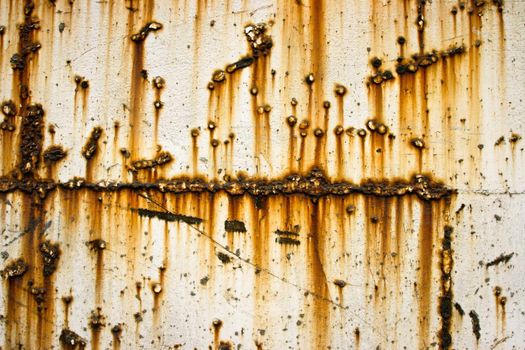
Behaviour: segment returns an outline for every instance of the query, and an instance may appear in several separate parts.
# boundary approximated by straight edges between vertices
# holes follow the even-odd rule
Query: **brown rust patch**
[[[42,150],[44,122],[44,110],[40,104],[33,104],[28,106],[23,116],[21,127],[19,151],[20,153],[20,161],[19,168],[24,177],[32,176],[33,172],[37,170],[40,160]]]
[[[429,334],[430,319],[429,318],[431,314],[430,310],[433,262],[433,253],[434,223],[435,219],[433,209],[431,203],[422,202],[420,223],[419,242],[419,255],[418,290],[418,302],[419,300],[418,312],[419,330],[418,334],[419,342],[419,347],[423,348],[428,340]]]
[[[61,343],[65,350],[74,350],[78,349],[80,350],[84,349],[87,345],[87,341],[72,330],[65,328],[66,329],[62,329],[59,339]]]
[[[52,243],[49,241],[45,241],[39,244],[39,249],[42,257],[43,263],[43,271],[44,277],[49,277],[55,272],[61,252],[57,243]]]

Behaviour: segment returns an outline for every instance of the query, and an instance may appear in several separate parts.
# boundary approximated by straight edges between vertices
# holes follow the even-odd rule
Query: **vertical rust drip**
[[[316,295],[310,300],[313,304],[311,311],[311,316],[315,323],[315,331],[312,335],[311,343],[313,347],[320,349],[325,349],[328,344],[329,334],[330,308],[325,299],[330,298],[326,274],[325,273],[322,260],[324,256],[324,236],[325,204],[323,199],[313,198],[310,219],[310,238],[307,242],[307,246],[308,256],[310,260],[309,265],[309,289],[313,291]]]
[[[323,86],[325,71],[326,49],[325,8],[325,0],[310,0],[310,37],[312,50],[311,53],[311,71],[317,81],[315,86],[311,85],[314,90],[315,96],[315,101],[313,101],[313,107],[314,115],[310,115],[309,118],[314,118],[314,127],[319,127],[322,121],[316,119],[316,117],[321,115],[321,109],[323,97],[324,86]]]
[[[434,218],[432,203],[426,202],[421,202],[421,211],[419,239],[419,265],[418,288],[419,310],[418,308],[419,330],[418,334],[420,348],[425,347],[429,336],[429,319],[431,312],[430,307],[430,303],[432,283],[433,253],[433,240]]]

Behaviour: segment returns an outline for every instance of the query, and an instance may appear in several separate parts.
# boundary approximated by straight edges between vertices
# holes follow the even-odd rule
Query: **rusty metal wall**
[[[0,99],[1,105],[0,198],[0,349],[521,349],[525,347],[524,258],[525,160],[523,151],[525,68],[525,2],[518,0],[114,0],[0,0]]]

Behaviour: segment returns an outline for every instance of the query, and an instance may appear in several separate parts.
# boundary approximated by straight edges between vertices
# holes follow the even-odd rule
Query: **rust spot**
[[[98,149],[98,141],[102,133],[102,128],[98,127],[95,127],[92,131],[88,140],[83,148],[82,153],[83,156],[88,160],[92,159],[96,154]]]
[[[261,56],[265,56],[269,54],[271,49],[273,46],[273,42],[271,36],[267,34],[268,26],[264,23],[246,25],[244,29],[244,33],[250,45],[253,57],[257,58]]]
[[[217,252],[217,257],[223,264],[227,264],[231,262],[231,257],[229,255],[222,252]]]

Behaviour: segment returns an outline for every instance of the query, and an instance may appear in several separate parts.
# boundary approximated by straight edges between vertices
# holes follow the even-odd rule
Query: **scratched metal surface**
[[[520,349],[525,347],[524,244],[520,238],[524,231],[524,131],[525,45],[520,34],[525,23],[525,1],[325,0],[106,0],[0,0],[0,141],[0,271],[0,349]]]

